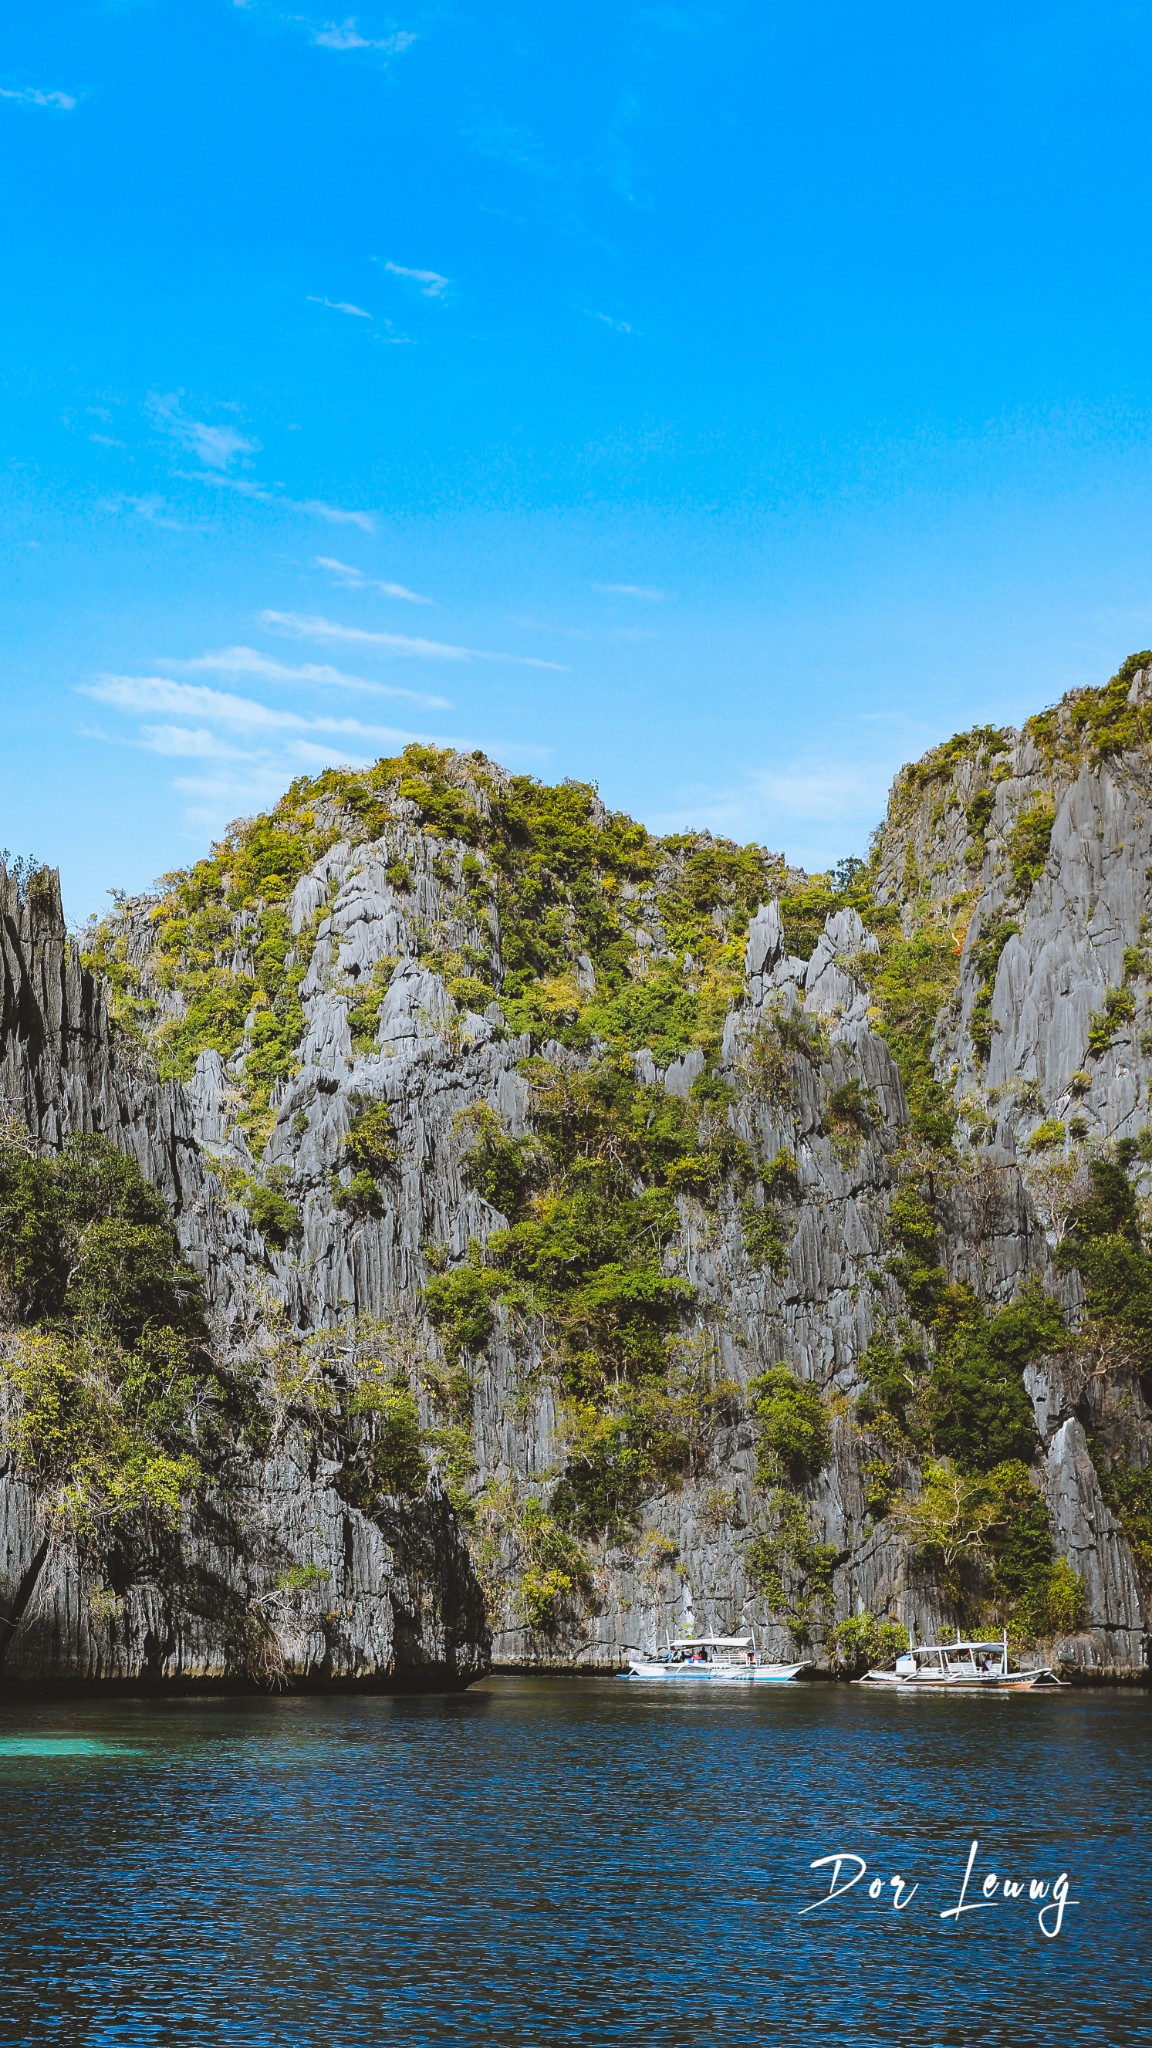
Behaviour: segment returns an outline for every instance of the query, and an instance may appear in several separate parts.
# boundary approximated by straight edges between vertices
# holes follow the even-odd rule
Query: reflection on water
[[[106,1755],[119,1753],[138,1754],[138,1750],[129,1750],[126,1745],[78,1736],[56,1737],[27,1735],[0,1738],[0,1758],[11,1756],[35,1756],[49,1758],[70,1756]]]
[[[49,1703],[0,1709],[0,2043],[243,2045],[247,2048],[414,2048],[416,2044],[564,2048],[569,2044],[735,2040],[893,2048],[892,2043],[1152,2044],[1148,1981],[1152,1704],[1144,1695],[1084,1694],[919,1701],[821,1685],[684,1697],[616,1681],[503,1678],[458,1697]],[[1073,1898],[1056,1941],[1044,1939],[1027,1896],[950,1921],[973,1836],[981,1841],[976,1873],[1049,1881],[1067,1869]],[[842,1900],[798,1918],[829,1882],[811,1861],[834,1853],[866,1859],[867,1875]],[[902,1912],[892,1910],[892,1874],[921,1887]]]

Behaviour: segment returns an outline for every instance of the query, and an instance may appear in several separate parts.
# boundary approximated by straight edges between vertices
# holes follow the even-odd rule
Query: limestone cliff
[[[117,1052],[106,1055],[96,985],[62,964],[28,969],[56,1054],[37,1050],[34,1030],[6,1023],[5,1084],[30,1128],[49,1145],[72,1123],[100,1122],[163,1189],[214,1307],[220,1345],[243,1350],[256,1301],[296,1333],[371,1330],[419,1403],[425,1456],[465,1524],[502,1662],[612,1667],[667,1626],[753,1622],[765,1647],[841,1665],[889,1617],[927,1633],[961,1620],[1008,1626],[1083,1672],[1143,1673],[1152,1548],[1141,1196],[1152,1147],[1141,1118],[1152,1062],[1145,924],[1152,846],[1145,670],[1138,663],[1022,731],[967,734],[900,775],[870,863],[809,879],[766,852],[690,835],[657,841],[574,784],[548,792],[485,761],[412,749],[398,761],[299,783],[267,818],[239,823],[210,858],[122,907],[84,942],[91,967],[111,984]],[[276,1472],[245,1474],[249,1501],[298,1500],[306,1418],[289,1404]]]
[[[480,1593],[452,1510],[434,1476],[415,1499],[380,1501],[368,1515],[347,1500],[339,1444],[321,1441],[299,1413],[262,1414],[254,1442],[216,1440],[195,1496],[172,1525],[117,1523],[94,1558],[63,1537],[45,1514],[44,1489],[14,1454],[11,1399],[6,1400],[6,1453],[0,1466],[0,1686],[52,1682],[463,1685],[487,1668],[488,1639]],[[55,877],[45,871],[19,881],[0,870],[0,1114],[8,1142],[53,1153],[75,1132],[102,1132],[134,1159],[171,1208],[188,1254],[204,1277],[218,1335],[230,1327],[234,1343],[263,1247],[245,1212],[228,1204],[201,1156],[187,1099],[180,1086],[164,1085],[110,1022],[102,986],[83,968],[66,937]],[[17,1337],[9,1335],[0,1350],[10,1362]]]

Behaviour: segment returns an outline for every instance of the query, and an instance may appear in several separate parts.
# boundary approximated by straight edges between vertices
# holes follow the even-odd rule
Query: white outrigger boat
[[[1066,1685],[1050,1668],[1011,1669],[1006,1631],[1001,1640],[961,1640],[958,1633],[955,1643],[947,1645],[914,1645],[896,1658],[894,1669],[873,1668],[855,1683],[923,1692],[1015,1692]]]
[[[704,1681],[746,1683],[779,1683],[794,1679],[809,1666],[811,1659],[789,1664],[767,1662],[760,1659],[753,1636],[737,1637],[707,1635],[698,1637],[667,1638],[666,1651],[629,1657],[630,1678],[666,1682]]]

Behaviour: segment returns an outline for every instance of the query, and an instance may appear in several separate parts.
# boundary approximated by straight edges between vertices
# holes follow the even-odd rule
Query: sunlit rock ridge
[[[41,1512],[25,1414],[30,1323],[12,1320],[5,1522],[12,1660],[102,1670],[146,1663],[147,1602],[166,1613],[168,1670],[196,1632],[164,1578],[164,1545],[196,1555],[209,1509],[233,1636],[186,1658],[261,1675],[391,1668],[359,1639],[387,1572],[404,1581],[410,1661],[468,1677],[486,1654],[466,1580],[482,1584],[497,1663],[608,1668],[682,1624],[755,1627],[761,1647],[846,1674],[914,1630],[1007,1627],[1022,1649],[1084,1676],[1142,1675],[1152,1583],[1152,1255],[1145,1251],[1145,1191],[1152,1168],[1152,654],[1025,725],[965,733],[899,774],[868,859],[811,878],[772,853],[692,834],[657,839],[576,783],[547,788],[484,759],[429,750],[296,783],[269,815],[236,823],[210,856],[65,945],[41,875],[6,884],[0,1065],[11,1130],[46,1155],[74,1129],[103,1131],[165,1196],[183,1254],[202,1280],[214,1370],[246,1373],[269,1420],[190,1486],[164,1539],[114,1533],[121,1578]],[[50,1592],[19,1592],[45,1544]],[[152,1541],[146,1590],[124,1565]],[[244,1571],[219,1561],[248,1542]]]

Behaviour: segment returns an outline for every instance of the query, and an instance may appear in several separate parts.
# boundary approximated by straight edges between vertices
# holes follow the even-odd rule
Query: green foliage
[[[886,1516],[896,1496],[897,1490],[896,1474],[892,1465],[884,1458],[876,1457],[866,1461],[862,1468],[864,1502],[867,1512],[874,1522],[879,1522]]]
[[[1026,895],[1041,875],[1047,858],[1055,817],[1055,803],[1051,796],[1045,793],[1037,797],[1019,814],[1007,836],[1006,845],[1016,890]]]
[[[95,1133],[71,1136],[57,1155],[39,1155],[17,1140],[0,1143],[0,1311],[20,1323],[52,1322],[83,1323],[131,1347],[149,1325],[168,1327],[196,1338],[204,1329],[199,1283],[179,1257],[175,1237],[162,1198],[144,1179],[134,1161]]]
[[[1019,1610],[1022,1625],[1031,1637],[1070,1636],[1086,1625],[1088,1618],[1087,1590],[1083,1580],[1066,1558],[1058,1557],[1051,1564],[1046,1581],[1027,1594]]]
[[[347,1019],[354,1049],[363,1053],[372,1051],[376,1045],[382,999],[389,985],[397,963],[395,956],[386,956],[376,962],[369,978],[360,989],[347,1011]]]
[[[191,1079],[200,1051],[215,1050],[225,1059],[231,1058],[243,1043],[246,1022],[255,994],[255,982],[250,976],[231,974],[222,969],[214,979],[205,979],[192,995],[181,1020],[164,1026],[160,1041],[160,1071],[165,1078]]]
[[[384,1213],[385,1205],[380,1183],[394,1171],[398,1156],[397,1138],[390,1108],[384,1100],[354,1092],[350,1096],[351,1123],[340,1147],[340,1168],[331,1181],[331,1194],[334,1205],[355,1218],[378,1217]],[[346,1171],[349,1179],[341,1178]]]
[[[833,1545],[815,1540],[804,1504],[795,1494],[778,1488],[770,1495],[767,1505],[771,1520],[770,1525],[757,1531],[745,1548],[744,1561],[750,1583],[765,1600],[773,1614],[784,1619],[794,1634],[803,1637],[807,1632],[814,1606],[828,1607],[832,1601],[833,1572],[842,1557]]]
[[[795,1484],[815,1477],[827,1462],[831,1450],[827,1414],[818,1389],[809,1382],[800,1381],[788,1366],[780,1363],[752,1380],[749,1389],[758,1430],[757,1445],[758,1476],[763,1483],[774,1483],[784,1474]]]
[[[261,1144],[268,1128],[272,1089],[296,1071],[295,1054],[305,1028],[299,993],[314,943],[314,926],[294,937],[285,905],[297,881],[342,833],[334,819],[319,826],[315,808],[326,798],[336,798],[352,817],[356,807],[356,780],[331,770],[312,783],[298,779],[270,814],[234,824],[207,860],[163,878],[161,894],[151,913],[156,948],[145,972],[128,957],[123,923],[117,914],[86,933],[83,963],[112,977],[116,1014],[151,1041],[162,1076],[188,1080],[201,1050],[214,1049],[228,1060],[245,1051],[239,1074],[244,1101],[241,1121],[248,1136]],[[155,987],[183,995],[183,1014],[154,1029]],[[238,950],[249,953],[250,965],[236,966]]]
[[[452,1271],[431,1276],[425,1285],[424,1298],[429,1319],[437,1333],[444,1354],[450,1362],[458,1364],[467,1356],[477,1356],[486,1349],[494,1328],[493,1299],[499,1288],[498,1277],[466,1264]]]
[[[810,958],[824,930],[826,918],[842,907],[842,895],[831,875],[814,875],[800,887],[783,893],[778,901],[784,927],[786,948],[790,954],[806,960]]]
[[[403,1375],[384,1363],[363,1373],[346,1405],[348,1416],[360,1425],[358,1440],[343,1464],[340,1483],[344,1496],[366,1513],[374,1512],[383,1498],[411,1497],[423,1490],[428,1475],[418,1409],[413,1392]]]
[[[313,1565],[295,1565],[282,1574],[278,1584],[278,1590],[290,1594],[321,1593],[331,1585],[331,1572],[326,1568]]]
[[[868,1610],[842,1620],[837,1626],[834,1635],[837,1665],[848,1677],[857,1677],[866,1670],[888,1664],[909,1647],[909,1632],[903,1623],[892,1619],[881,1620]]]
[[[1076,1573],[1055,1554],[1047,1508],[1026,1462],[1009,1458],[975,1474],[947,1458],[927,1465],[919,1498],[904,1504],[899,1518],[914,1548],[935,1568],[946,1591],[958,1607],[978,1608],[989,1601],[995,1618],[1011,1621],[1016,1634],[1029,1638],[1072,1630],[1083,1617],[1086,1596]]]
[[[1028,720],[1023,731],[1045,751],[1075,764],[1087,753],[1096,763],[1119,752],[1145,745],[1151,737],[1147,706],[1129,703],[1128,694],[1137,671],[1152,664],[1152,653],[1146,650],[1129,656],[1109,683],[1101,689],[1080,689],[1067,693],[1058,707]]]
[[[856,1411],[859,1420],[866,1425],[882,1418],[895,1425],[897,1435],[912,1435],[908,1407],[922,1393],[928,1370],[926,1351],[910,1335],[899,1341],[888,1332],[879,1331],[858,1360],[858,1369],[866,1390],[857,1400]]]
[[[1064,1144],[1067,1136],[1067,1128],[1063,1121],[1056,1119],[1045,1119],[1032,1130],[1026,1142],[1028,1151],[1034,1153],[1050,1149],[1055,1146]]]
[[[528,1496],[521,1505],[516,1527],[526,1556],[518,1587],[519,1604],[527,1628],[546,1635],[555,1634],[561,1622],[563,1606],[591,1590],[591,1577],[587,1560],[578,1542],[560,1525],[537,1496]]]
[[[732,1422],[739,1412],[739,1388],[719,1375],[710,1348],[687,1345],[672,1359],[663,1377],[651,1374],[634,1383],[623,1381],[601,1389],[596,1396],[568,1400],[564,1413],[567,1457],[564,1474],[553,1493],[553,1509],[560,1523],[582,1536],[622,1540],[636,1523],[645,1500],[680,1483],[684,1475],[705,1469],[709,1447],[719,1425]]]
[[[478,1321],[473,1335],[486,1342],[494,1298],[540,1322],[567,1397],[602,1406],[613,1426],[584,1461],[590,1471],[612,1451],[610,1462],[634,1465],[632,1436],[646,1428],[638,1390],[662,1399],[671,1337],[694,1295],[690,1286],[663,1271],[663,1256],[678,1230],[677,1190],[709,1191],[739,1159],[729,1126],[655,1087],[641,1087],[627,1061],[606,1056],[585,1068],[534,1061],[530,1068],[534,1141],[510,1141],[486,1112],[467,1119],[473,1140],[465,1156],[468,1177],[506,1204],[510,1226],[488,1238],[484,1267],[464,1268],[428,1283],[429,1312],[449,1327],[459,1301]],[[627,1383],[636,1395],[627,1415],[612,1410]]]
[[[222,1159],[212,1159],[212,1170],[225,1188],[230,1200],[245,1208],[268,1245],[277,1250],[285,1249],[302,1228],[301,1215],[286,1193],[287,1173],[283,1167],[273,1168],[261,1179],[248,1174],[236,1165]]]
[[[1108,1051],[1119,1032],[1136,1017],[1135,995],[1127,985],[1106,990],[1103,1009],[1093,1014],[1089,1024],[1087,1051],[1090,1056],[1098,1056]]]
[[[853,1077],[830,1089],[825,1107],[824,1121],[841,1164],[850,1164],[863,1140],[876,1129],[880,1120],[880,1111],[873,1095],[858,1078]]]
[[[992,788],[984,787],[978,790],[966,808],[965,817],[966,828],[969,836],[982,841],[990,822],[995,800],[995,792]]]
[[[1118,1337],[1145,1373],[1152,1367],[1152,1256],[1145,1247],[1135,1192],[1125,1172],[1116,1161],[1098,1159],[1089,1163],[1090,1193],[1070,1211],[1066,1233],[1056,1255],[1058,1263],[1077,1270],[1084,1285],[1088,1314],[1104,1331]]]
[[[989,1315],[968,1286],[950,1283],[939,1259],[938,1227],[926,1187],[906,1180],[893,1197],[888,1220],[899,1250],[888,1262],[920,1327],[876,1334],[859,1363],[866,1390],[856,1407],[862,1423],[884,1418],[896,1435],[955,1464],[964,1473],[985,1472],[1002,1462],[1032,1457],[1036,1442],[1033,1411],[1021,1378],[1029,1360],[1064,1349],[1070,1339],[1058,1304],[1036,1287],[1025,1288],[1014,1304]]]
[[[542,1166],[540,1149],[534,1137],[511,1138],[494,1110],[485,1102],[477,1102],[458,1114],[453,1127],[455,1132],[469,1141],[460,1162],[465,1181],[510,1220],[521,1215],[529,1188]]]
[[[747,1037],[737,1057],[737,1070],[750,1093],[771,1110],[786,1111],[793,1102],[796,1082],[794,1060],[770,1021],[760,1020]]]
[[[900,822],[911,815],[924,790],[934,783],[951,781],[958,767],[967,761],[983,756],[986,764],[1010,747],[1013,737],[1011,731],[990,726],[979,726],[954,736],[932,749],[918,761],[904,768],[898,777],[893,792],[891,815]]]
[[[186,1342],[173,1332],[148,1330],[131,1352],[103,1332],[44,1327],[19,1332],[0,1357],[0,1374],[9,1398],[8,1449],[16,1464],[38,1477],[41,1510],[56,1538],[75,1542],[86,1555],[95,1555],[124,1523],[140,1519],[160,1527],[174,1527],[184,1501],[201,1475],[186,1432],[197,1388]]]
[[[299,1212],[282,1190],[266,1182],[251,1181],[244,1201],[254,1223],[268,1244],[277,1249],[284,1249],[299,1232],[302,1226]]]
[[[349,1181],[342,1181],[339,1175],[333,1176],[330,1192],[334,1207],[356,1219],[377,1218],[385,1213],[384,1198],[376,1177],[365,1169],[352,1172]]]
[[[782,1217],[776,1205],[768,1200],[759,1205],[750,1197],[745,1197],[738,1205],[744,1248],[749,1261],[755,1266],[770,1271],[778,1281],[786,1276],[788,1265],[788,1245]]]
[[[975,1302],[964,1302],[950,1333],[942,1333],[927,1395],[930,1414],[928,1426],[931,1443],[940,1452],[955,1459],[965,1470],[984,1470],[1005,1460],[1030,1458],[1036,1449],[1034,1413],[1019,1372],[1029,1352],[1025,1349],[1019,1359],[1006,1351],[1001,1339],[1001,1316],[988,1317]],[[1047,1348],[1043,1332],[1045,1320],[1042,1315],[1033,1341],[1036,1352]],[[1016,1312],[1009,1308],[1000,1315],[1010,1317]],[[1060,1340],[1066,1335],[1060,1323]]]
[[[888,1263],[889,1270],[899,1282],[913,1311],[921,1321],[931,1321],[937,1313],[947,1282],[947,1275],[939,1260],[939,1233],[935,1215],[927,1189],[910,1178],[899,1184],[891,1200],[888,1218],[889,1229],[898,1249]]]
[[[186,1079],[206,1047],[240,1063],[244,1130],[262,1143],[268,1127],[273,1088],[295,1071],[304,1022],[299,997],[319,921],[294,938],[285,908],[293,887],[337,838],[386,842],[399,816],[435,836],[485,853],[436,851],[440,886],[454,889],[457,868],[473,914],[484,923],[498,915],[503,961],[501,999],[510,1028],[587,1051],[597,1039],[618,1053],[648,1047],[662,1064],[693,1046],[718,1051],[725,1012],[741,981],[743,937],[752,911],[778,887],[784,869],[778,857],[702,834],[656,839],[631,818],[605,809],[591,785],[569,782],[551,788],[526,777],[502,777],[486,760],[415,745],[365,771],[330,770],[295,783],[269,814],[234,825],[205,862],[165,878],[153,915],[157,946],[146,973],[130,960],[122,921],[115,916],[89,934],[85,959],[112,979],[115,1005],[127,1028],[151,1038],[163,1073]],[[459,1004],[483,1010],[497,996],[491,959],[432,955]],[[353,1043],[363,1050],[374,1044],[384,980],[393,963],[383,963],[348,1009]],[[156,1029],[154,987],[183,994],[183,1014]],[[385,870],[394,888],[411,888],[410,865],[396,854]],[[642,954],[634,936],[637,918],[659,936],[657,950]],[[581,959],[593,965],[594,987],[574,972]]]
[[[771,1026],[780,1045],[790,1051],[801,1055],[813,1065],[818,1065],[827,1053],[827,1036],[820,1020],[796,1001],[788,1007],[779,1009],[772,1015]]]
[[[956,1116],[948,1093],[936,1077],[933,1059],[933,1041],[938,1015],[955,988],[959,973],[960,947],[952,931],[927,924],[909,938],[889,933],[872,984],[876,1029],[886,1041],[899,1071],[908,1102],[913,1133],[932,1147],[947,1151],[952,1145]]]
[[[985,1477],[967,1473],[944,1459],[926,1465],[919,1495],[901,1506],[897,1519],[914,1550],[932,1566],[946,1592],[958,1606],[964,1598],[966,1573],[970,1576],[987,1558],[987,1538],[997,1512]]]
[[[1000,959],[1009,939],[1017,934],[1020,926],[1012,919],[1000,919],[983,934],[973,950],[973,964],[979,979],[969,1021],[969,1029],[974,1050],[981,1061],[986,1061],[990,1053],[992,1030],[991,1007]]]
[[[800,1193],[799,1168],[795,1155],[788,1147],[780,1147],[761,1168],[758,1176],[766,1197],[771,1200],[796,1200]]]
[[[398,1157],[398,1145],[392,1113],[387,1101],[354,1093],[349,1098],[349,1107],[352,1112],[350,1126],[341,1146],[341,1158],[355,1172],[367,1173],[377,1180],[383,1179],[395,1168]]]
[[[143,1519],[159,1526],[173,1526],[201,1471],[192,1441],[192,1417],[201,1400],[217,1388],[199,1349],[205,1324],[197,1279],[182,1263],[164,1204],[133,1162],[97,1134],[79,1134],[54,1155],[40,1155],[16,1139],[0,1143],[0,1308],[6,1321],[17,1326],[0,1345],[0,1373],[8,1400],[7,1448],[17,1465],[36,1473],[50,1530],[93,1554],[124,1522]]]

